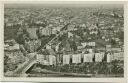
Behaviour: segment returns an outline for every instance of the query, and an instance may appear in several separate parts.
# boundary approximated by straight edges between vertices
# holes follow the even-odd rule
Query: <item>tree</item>
[[[22,44],[24,44],[24,41],[23,34],[19,34],[16,39],[17,43]]]
[[[75,42],[76,41],[72,41],[70,42],[71,50],[72,48],[75,52],[77,50],[77,46]]]
[[[111,45],[115,46],[117,44],[115,40],[113,39],[111,39]]]

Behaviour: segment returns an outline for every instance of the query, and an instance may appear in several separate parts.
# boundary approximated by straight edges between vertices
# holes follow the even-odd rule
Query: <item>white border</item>
[[[3,60],[1,57],[0,60],[1,68],[0,66],[1,74],[0,73],[1,78],[0,81],[22,81],[37,82],[115,82],[126,83],[127,73],[127,57],[126,55],[128,54],[127,49],[128,45],[127,40],[128,40],[127,36],[127,32],[128,30],[126,26],[128,26],[127,20],[128,18],[127,14],[128,16],[128,5],[127,0],[122,0],[124,1],[118,0],[111,0],[113,1],[103,0],[98,1],[90,0],[91,1],[83,0],[74,0],[75,1],[74,3],[73,0],[66,0],[65,1],[61,0],[56,1],[46,0],[48,1],[44,0],[45,1],[38,0],[34,1],[36,0],[16,0],[8,1],[10,0],[5,0],[0,3],[0,9],[1,13],[0,14],[1,18],[0,22],[1,24],[0,29],[1,27],[0,34],[1,34],[0,37],[1,40],[0,45],[0,54],[2,58],[4,54],[3,49],[4,42],[3,41],[4,36],[3,35],[4,30],[3,23],[4,25],[3,21],[4,17],[3,18],[4,14],[4,4],[6,3],[10,4],[8,3],[30,3],[35,4],[42,3],[46,4],[44,3],[50,3],[50,4],[54,3],[54,4],[56,3],[61,4],[61,3],[65,4],[72,3],[73,1],[73,4],[83,3],[83,1],[87,1],[86,4],[105,4],[103,3],[108,4],[124,4],[124,12],[125,10],[124,16],[125,20],[124,18],[124,38],[125,36],[124,41],[125,41],[124,43],[125,49],[124,56],[125,54],[124,61],[124,67],[125,65],[124,70],[125,68],[124,78],[78,78],[72,77],[74,78],[56,77],[39,77],[41,78],[37,77],[3,77]],[[93,1],[95,2],[92,2]]]

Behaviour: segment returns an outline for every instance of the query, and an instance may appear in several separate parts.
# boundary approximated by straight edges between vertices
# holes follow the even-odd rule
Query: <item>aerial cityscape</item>
[[[18,5],[8,7],[8,4],[6,4],[4,10],[4,76],[7,77],[100,77],[124,77],[124,16],[124,12],[123,5],[118,7],[113,6],[109,7],[104,5],[100,6],[85,6],[80,7],[68,6],[56,6],[52,5],[52,6],[47,5],[43,6],[43,5],[39,7],[37,3],[36,6],[31,5],[27,6],[21,4],[21,6],[16,6]]]

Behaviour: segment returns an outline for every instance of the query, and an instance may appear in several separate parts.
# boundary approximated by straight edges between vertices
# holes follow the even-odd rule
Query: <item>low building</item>
[[[68,32],[68,38],[73,37],[73,34],[70,32]]]
[[[96,45],[95,42],[84,42],[80,44],[84,47],[89,46],[95,46]]]
[[[47,28],[40,27],[40,32],[41,36],[45,35],[46,36],[50,36],[52,33],[52,28],[50,27],[45,27]]]

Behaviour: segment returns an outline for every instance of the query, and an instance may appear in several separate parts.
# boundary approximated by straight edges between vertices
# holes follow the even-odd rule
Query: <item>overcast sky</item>
[[[5,6],[6,9],[6,7],[9,8],[19,8],[34,7],[99,7],[103,6],[101,7],[112,8],[122,8],[123,6],[123,4],[121,3],[115,2],[117,3],[111,2],[112,3],[108,2],[99,2],[93,3],[95,2],[91,3],[93,2],[42,2],[38,3],[40,2],[34,2],[36,3],[32,2],[31,3],[29,2],[30,3],[26,2],[28,3],[22,2],[24,3],[7,3],[3,6]]]

